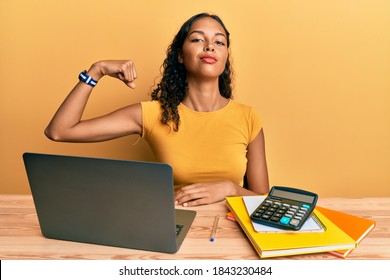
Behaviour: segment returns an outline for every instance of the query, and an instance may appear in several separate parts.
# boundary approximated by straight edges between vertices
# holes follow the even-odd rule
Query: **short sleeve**
[[[261,130],[263,126],[262,122],[258,113],[252,108],[251,107],[249,118],[249,125],[250,129],[249,142],[250,143],[254,140]]]
[[[146,139],[149,137],[155,126],[155,125],[159,123],[160,113],[160,105],[158,101],[144,101],[146,102],[141,102],[142,112],[142,138]]]

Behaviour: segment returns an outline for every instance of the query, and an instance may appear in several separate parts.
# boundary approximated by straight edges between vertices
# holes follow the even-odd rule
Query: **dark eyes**
[[[191,39],[190,43],[191,42],[193,43],[204,42],[204,40],[199,38],[194,38],[196,39]],[[225,43],[221,41],[215,41],[214,44],[221,46],[225,46]]]
[[[197,42],[201,42],[204,40],[200,39],[193,39],[190,41],[196,43]]]

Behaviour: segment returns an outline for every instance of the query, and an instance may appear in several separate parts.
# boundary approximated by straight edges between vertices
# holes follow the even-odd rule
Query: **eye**
[[[190,42],[197,43],[198,42],[202,42],[203,40],[199,38],[193,38],[195,39],[191,39]]]
[[[225,43],[221,41],[216,41],[215,43],[216,45],[225,46]]]

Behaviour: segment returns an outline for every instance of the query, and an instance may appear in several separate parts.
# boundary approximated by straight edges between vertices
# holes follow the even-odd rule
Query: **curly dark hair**
[[[160,82],[151,94],[152,100],[156,100],[160,102],[162,110],[161,118],[160,120],[162,124],[170,125],[172,123],[174,131],[178,131],[180,122],[180,117],[178,111],[178,106],[185,96],[188,90],[188,84],[186,74],[186,70],[183,64],[179,63],[179,55],[182,51],[183,45],[192,24],[199,19],[206,17],[210,17],[216,20],[223,28],[227,37],[227,48],[230,44],[229,33],[221,19],[218,16],[206,13],[201,13],[192,17],[184,23],[168,48],[167,52],[167,56],[162,65],[162,77]],[[232,74],[230,61],[228,57],[223,73],[219,77],[219,88],[221,96],[228,98],[232,98],[232,87],[231,89]]]

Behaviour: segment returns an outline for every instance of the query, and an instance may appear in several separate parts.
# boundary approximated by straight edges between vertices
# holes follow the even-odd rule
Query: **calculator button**
[[[302,218],[303,217],[295,216],[294,219],[296,219],[301,220]]]
[[[274,222],[278,222],[280,219],[281,218],[277,217],[273,216],[270,220]]]
[[[291,218],[293,216],[289,214],[286,214],[283,216]]]
[[[270,200],[266,200],[265,202],[270,204],[274,203]]]
[[[260,208],[261,210],[265,210],[269,208],[266,206],[261,206]]]
[[[283,210],[287,210],[289,208],[285,206],[282,206],[278,209]]]
[[[286,203],[284,203],[283,206],[288,207],[290,207],[290,205]]]
[[[290,211],[285,212],[290,215],[294,215],[295,213],[295,212],[288,210]]]
[[[278,213],[276,213],[272,216],[280,218],[281,216],[282,218],[282,214]]]
[[[289,224],[293,226],[297,226],[300,222],[300,221],[296,219],[292,219]]]
[[[305,214],[297,213],[296,216],[303,217],[304,215]]]
[[[301,209],[297,211],[307,212],[307,209],[303,208],[299,208]]]
[[[272,207],[267,210],[274,212],[278,209],[276,208]]]
[[[291,206],[291,208],[298,209],[299,207],[295,205]]]
[[[286,213],[285,212],[284,210],[278,210],[277,213],[282,214]]]
[[[289,224],[290,220],[290,218],[285,216],[281,218],[280,221],[281,224],[287,224],[285,225]]]
[[[264,214],[264,216],[263,214],[261,218],[265,220],[267,220],[271,217],[268,215]]]
[[[274,212],[268,211],[264,213],[266,214],[264,215],[268,215],[271,216],[273,213]]]
[[[303,204],[302,207],[308,209],[310,209],[310,206],[305,204]]]

